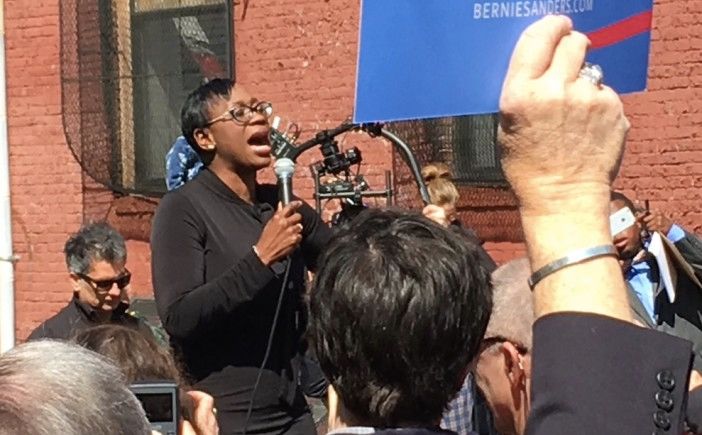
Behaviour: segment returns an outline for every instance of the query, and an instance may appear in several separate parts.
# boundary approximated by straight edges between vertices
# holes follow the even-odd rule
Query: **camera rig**
[[[341,152],[336,136],[352,131],[363,131],[373,138],[382,137],[390,141],[400,154],[412,172],[424,204],[429,204],[429,196],[416,159],[409,146],[393,133],[387,130],[380,123],[364,124],[344,123],[335,128],[321,131],[309,140],[299,145],[294,144],[297,128],[292,129],[296,132],[293,137],[278,130],[280,121],[277,117],[273,122],[269,137],[275,159],[288,158],[294,161],[304,152],[319,145],[322,155],[322,159],[310,165],[315,184],[315,201],[317,212],[321,212],[323,200],[341,199],[342,212],[334,217],[332,224],[338,223],[346,215],[352,215],[364,208],[363,199],[371,197],[385,197],[387,205],[393,205],[394,188],[390,171],[385,171],[385,188],[381,190],[371,190],[364,176],[358,173],[352,175],[352,168],[362,163],[362,155],[358,147],[353,147]],[[323,176],[329,176],[329,180],[322,182]]]

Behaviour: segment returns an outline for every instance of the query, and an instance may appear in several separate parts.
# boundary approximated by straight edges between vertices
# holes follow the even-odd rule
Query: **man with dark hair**
[[[644,325],[691,341],[694,345],[695,356],[694,367],[698,371],[702,370],[702,296],[702,290],[694,280],[694,275],[688,275],[685,270],[685,265],[681,264],[671,255],[671,259],[676,279],[673,289],[666,289],[657,260],[648,250],[651,235],[656,232],[670,241],[699,278],[702,264],[702,242],[695,236],[672,222],[665,214],[655,211],[638,212],[630,199],[620,192],[613,191],[610,196],[610,211],[613,215],[626,207],[635,217],[631,226],[613,235],[613,241],[617,250],[629,292],[629,299],[635,319]]]
[[[132,275],[126,268],[127,253],[124,239],[115,229],[105,223],[96,223],[83,226],[78,232],[69,238],[64,247],[65,259],[73,292],[73,297],[66,307],[35,329],[28,338],[29,340],[47,338],[67,340],[79,331],[94,325],[110,323],[119,324],[151,333],[149,327],[140,320],[127,313],[129,284]]]
[[[310,299],[310,333],[322,368],[333,387],[330,414],[331,426],[370,426],[378,428],[396,428],[403,427],[436,428],[447,405],[461,387],[471,361],[477,353],[488,320],[491,304],[489,272],[480,265],[479,247],[423,217],[394,211],[368,210],[359,215],[350,225],[335,236],[322,257]]]
[[[195,381],[195,387],[212,395],[215,400],[220,429],[227,434],[238,432],[314,434],[315,428],[300,387],[300,337],[306,325],[302,297],[305,287],[305,266],[314,268],[317,255],[327,241],[330,231],[311,207],[297,200],[279,207],[278,187],[256,183],[257,172],[270,166],[272,159],[268,136],[272,104],[255,99],[241,86],[228,79],[215,79],[195,89],[187,98],[182,109],[182,134],[206,165],[197,176],[163,198],[154,218],[151,237],[154,292],[160,317],[188,377]],[[277,323],[270,343],[269,338],[277,316]]]

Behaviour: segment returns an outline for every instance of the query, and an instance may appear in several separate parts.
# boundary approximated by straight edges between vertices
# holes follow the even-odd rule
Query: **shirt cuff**
[[[673,224],[668,232],[666,236],[671,242],[676,243],[686,237],[685,231],[679,226],[675,224]]]

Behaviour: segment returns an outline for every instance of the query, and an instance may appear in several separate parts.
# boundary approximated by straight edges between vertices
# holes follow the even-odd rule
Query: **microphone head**
[[[275,161],[274,166],[274,172],[278,178],[284,177],[288,177],[293,175],[295,168],[295,164],[291,159],[287,158],[280,158]]]

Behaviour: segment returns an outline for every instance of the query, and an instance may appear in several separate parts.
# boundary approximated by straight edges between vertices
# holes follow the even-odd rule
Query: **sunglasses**
[[[96,280],[84,274],[77,274],[80,278],[87,282],[94,290],[99,292],[106,293],[110,291],[116,283],[119,289],[124,289],[130,283],[131,277],[131,272],[124,270],[126,271],[116,278],[112,279],[102,280]]]

